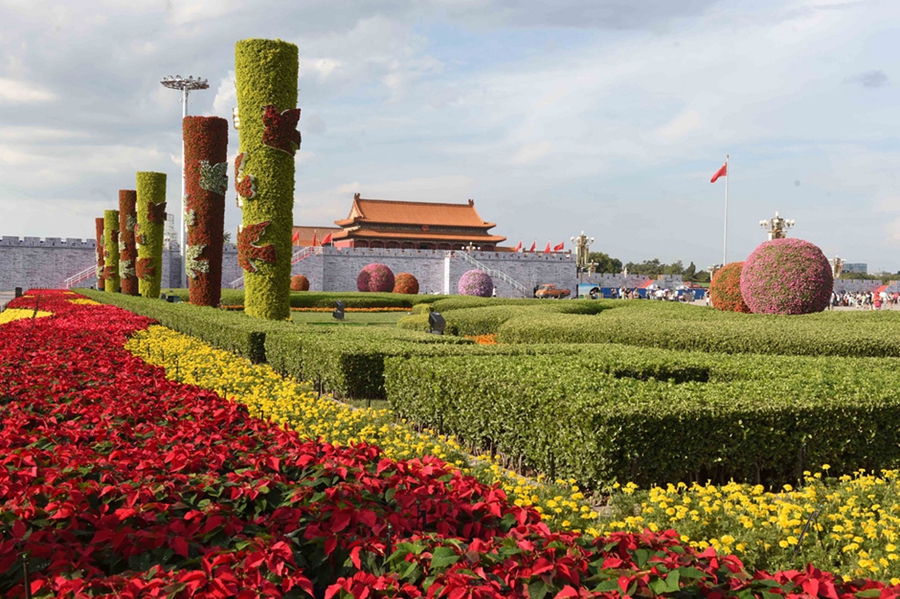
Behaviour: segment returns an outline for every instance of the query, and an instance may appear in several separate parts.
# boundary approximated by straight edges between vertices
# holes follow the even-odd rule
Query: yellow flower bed
[[[823,569],[835,571],[847,578],[865,577],[900,583],[900,470],[883,471],[877,475],[860,470],[853,476],[827,478],[828,465],[822,465],[824,473],[806,474],[803,486],[796,489],[787,484],[780,492],[766,492],[762,486],[733,483],[721,486],[680,483],[638,492],[633,484],[626,485],[614,499],[620,513],[628,515],[601,523],[604,530],[676,529],[691,546],[702,548],[712,546],[718,551],[737,554],[747,565],[785,569],[801,567],[810,562]]]
[[[75,299],[69,300],[71,304],[82,305],[102,305],[98,302],[85,298],[79,298]]]
[[[0,325],[2,325],[17,320],[35,317],[44,317],[51,316],[52,312],[42,311],[37,311],[37,313],[32,309],[22,309],[10,308],[0,313]]]
[[[584,501],[584,497],[572,481],[546,482],[541,476],[537,481],[518,476],[488,459],[472,460],[452,438],[413,430],[403,421],[395,424],[389,410],[351,407],[327,397],[318,397],[309,383],[299,383],[290,378],[284,378],[267,365],[258,365],[228,352],[216,349],[201,341],[159,326],[151,326],[148,330],[138,332],[126,344],[127,349],[147,362],[164,367],[168,378],[216,391],[220,395],[246,404],[252,415],[269,419],[311,438],[321,437],[324,441],[337,445],[365,442],[378,445],[392,460],[434,455],[489,484],[498,483],[518,506],[534,506],[551,528],[581,531],[596,535],[598,531],[591,526],[599,517]]]

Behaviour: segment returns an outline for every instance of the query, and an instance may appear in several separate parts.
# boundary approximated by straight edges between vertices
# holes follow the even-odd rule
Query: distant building
[[[853,272],[854,273],[860,273],[867,274],[867,263],[850,263],[848,262],[843,264],[842,272],[847,273]]]

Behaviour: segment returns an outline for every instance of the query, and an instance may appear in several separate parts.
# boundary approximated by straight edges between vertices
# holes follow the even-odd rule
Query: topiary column
[[[238,204],[243,210],[242,225],[238,235],[238,252],[239,262],[244,271],[245,313],[256,317],[272,319],[286,319],[290,317],[290,296],[292,215],[294,184],[294,156],[301,143],[300,134],[296,129],[300,114],[297,107],[298,50],[295,45],[280,41],[256,39],[240,40],[236,45],[236,79],[240,140],[240,153],[235,163]]]
[[[118,293],[120,289],[119,268],[119,210],[105,210],[104,215],[104,252],[105,266],[104,270],[105,288],[105,292]]]
[[[137,224],[136,201],[136,190],[119,190],[119,272],[121,293],[134,296],[138,295],[138,280],[136,274],[136,267],[137,253],[135,243],[135,229]]]
[[[185,153],[186,207],[187,245],[185,254],[186,270],[190,292],[190,302],[195,305],[218,306],[221,295],[222,265],[224,236],[225,196],[227,188],[227,149],[228,121],[218,117],[186,117],[183,122],[184,149]]]
[[[159,299],[162,273],[162,252],[166,211],[166,174],[154,172],[138,172],[136,177],[137,217],[138,226],[135,237],[138,257],[136,265],[136,275],[138,279],[139,292],[142,297]]]
[[[97,290],[105,290],[104,269],[105,265],[104,250],[104,218],[95,218],[96,252],[96,266]]]

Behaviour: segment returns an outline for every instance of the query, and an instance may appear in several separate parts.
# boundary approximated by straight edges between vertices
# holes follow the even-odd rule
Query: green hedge
[[[454,307],[464,305],[446,300],[441,300],[432,305],[434,311],[440,312],[446,321],[446,332],[455,335],[480,335],[497,333],[501,325],[512,319],[528,315],[536,316],[540,318],[549,313],[586,314],[595,314],[608,308],[608,302],[588,301],[544,302],[539,300],[523,303],[521,299],[516,303],[504,303],[466,308]],[[397,326],[404,329],[428,331],[428,313],[414,311],[413,315],[400,319]]]
[[[694,480],[741,480],[779,483],[796,481],[803,471],[829,463],[837,473],[900,466],[900,433],[894,423],[900,415],[900,401],[895,391],[900,379],[900,360],[793,358],[777,356],[719,356],[608,345],[584,345],[578,355],[391,357],[385,360],[385,384],[388,398],[396,414],[456,435],[472,445],[491,447],[512,458],[522,457],[529,466],[554,476],[572,477],[589,486],[602,486],[617,481],[633,481],[641,485]]]
[[[387,293],[331,292],[291,292],[290,297],[290,306],[296,308],[334,308],[336,300],[342,300],[347,308],[408,308],[413,310],[415,306],[426,304],[436,301],[445,296],[429,295],[406,295]],[[244,305],[244,290],[223,289],[221,303],[228,306],[239,305]],[[167,291],[179,296],[184,302],[189,298],[187,289],[175,289]]]

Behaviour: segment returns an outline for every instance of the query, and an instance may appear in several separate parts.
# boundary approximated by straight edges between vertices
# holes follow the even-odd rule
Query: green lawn
[[[400,311],[384,312],[345,312],[345,318],[342,324],[333,317],[331,312],[292,312],[292,313],[292,318],[295,323],[299,323],[319,325],[346,326],[386,326],[391,327],[396,325],[400,318],[407,316],[407,312]]]

